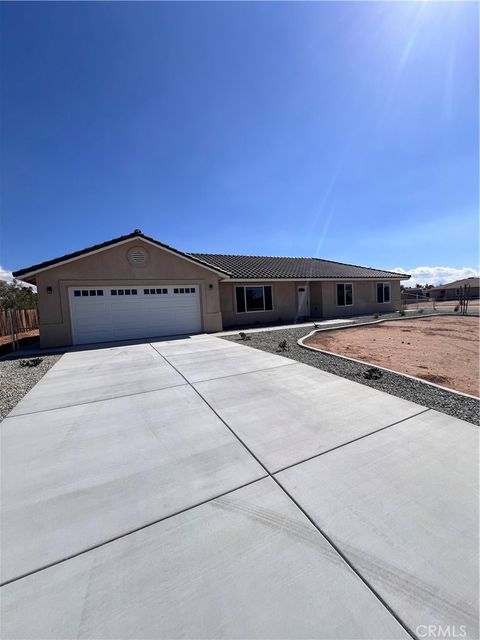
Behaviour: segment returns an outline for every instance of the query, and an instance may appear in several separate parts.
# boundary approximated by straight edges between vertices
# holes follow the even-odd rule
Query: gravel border
[[[309,350],[298,345],[297,340],[309,334],[313,327],[268,331],[249,334],[250,340],[244,341],[236,335],[232,336],[223,336],[224,340],[240,343],[270,353],[279,354],[278,346],[281,341],[286,340],[289,350],[280,354],[285,357],[320,369],[348,379],[447,414],[474,424],[480,425],[480,402],[475,399],[458,395],[412,379],[396,373],[383,371],[383,377],[379,380],[368,380],[363,375],[369,366],[345,360],[339,357]],[[387,313],[381,319],[387,319]],[[338,329],[337,325],[332,329]]]
[[[41,355],[42,362],[38,366],[32,367],[21,367],[20,362],[32,359],[23,357],[0,360],[0,421],[4,419],[17,404],[39,381],[47,372],[60,358],[62,354],[57,354],[53,355]]]

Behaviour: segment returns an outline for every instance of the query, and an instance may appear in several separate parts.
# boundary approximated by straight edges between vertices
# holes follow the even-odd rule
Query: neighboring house
[[[184,253],[148,237],[137,230],[131,234],[17,271],[13,275],[17,278],[37,286],[40,321],[41,346],[46,347],[203,332],[215,332],[223,329],[258,324],[295,322],[304,318],[325,318],[397,310],[400,306],[400,281],[410,277],[402,274],[312,258],[272,257]]]
[[[458,300],[462,294],[462,290],[465,286],[469,287],[469,295],[470,299],[477,299],[480,297],[479,290],[479,285],[480,277],[470,277],[465,279],[459,280],[430,289],[431,297],[438,301],[449,300]]]

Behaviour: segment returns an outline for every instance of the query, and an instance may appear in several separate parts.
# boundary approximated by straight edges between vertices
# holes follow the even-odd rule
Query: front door
[[[308,283],[304,285],[299,285],[297,288],[297,315],[299,318],[304,317],[310,317],[310,305],[309,288]]]

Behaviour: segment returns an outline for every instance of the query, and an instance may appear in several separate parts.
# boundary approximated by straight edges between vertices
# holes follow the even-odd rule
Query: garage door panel
[[[96,289],[73,287],[69,292],[73,340],[74,344],[118,340],[144,338],[185,333],[195,333],[201,331],[200,290],[198,286],[181,287],[172,285],[156,286],[138,285],[134,287],[104,287]]]

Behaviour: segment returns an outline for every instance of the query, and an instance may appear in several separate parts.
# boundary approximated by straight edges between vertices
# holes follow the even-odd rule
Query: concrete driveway
[[[209,336],[77,351],[65,354],[2,423],[2,617],[4,638],[385,638],[434,637],[431,626],[454,629],[468,638],[477,638],[478,494],[478,431],[473,425],[296,362]]]

